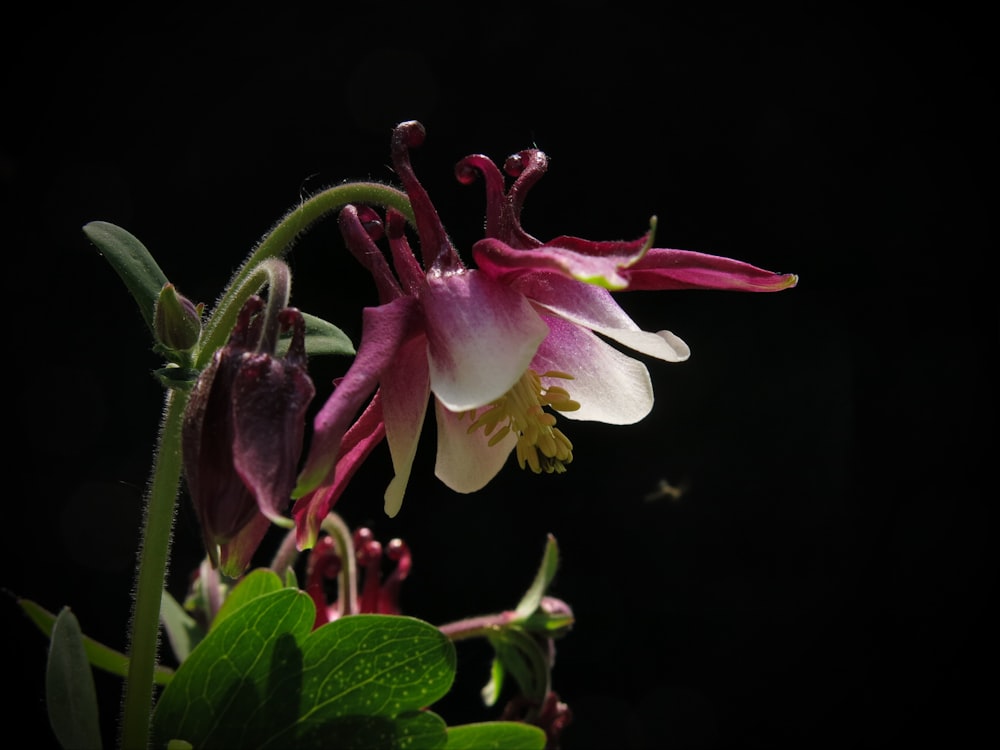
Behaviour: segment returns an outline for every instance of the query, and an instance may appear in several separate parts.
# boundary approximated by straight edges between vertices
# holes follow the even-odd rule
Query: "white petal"
[[[451,489],[461,493],[469,493],[481,489],[498,473],[505,463],[516,442],[516,437],[511,433],[492,447],[488,445],[488,439],[480,429],[469,435],[470,414],[459,420],[458,415],[447,410],[439,401],[435,399],[435,408],[437,419],[438,446],[435,475]]]
[[[537,307],[551,312],[560,317],[602,334],[638,352],[670,362],[682,362],[690,356],[690,350],[681,339],[669,331],[649,332],[643,331],[617,303],[608,290],[551,274],[539,276],[518,280],[517,288],[534,302]]]
[[[601,327],[592,329],[638,352],[669,362],[682,362],[688,359],[690,355],[690,350],[686,343],[673,333],[665,330],[654,333],[638,330],[629,330],[606,328]]]
[[[382,408],[386,437],[395,474],[384,494],[385,512],[390,517],[394,517],[400,509],[419,441],[430,393],[426,357],[426,340],[422,335],[409,340],[399,349],[393,366],[386,369],[382,377]]]
[[[567,389],[571,398],[580,403],[580,410],[558,413],[556,417],[601,422],[612,424],[632,424],[647,416],[653,406],[653,389],[648,371],[643,363],[622,353],[588,330],[565,320],[545,317],[551,333],[541,346],[531,367],[541,375],[548,369],[565,372],[574,376],[573,380],[551,379],[545,385],[558,385]]]
[[[428,356],[432,391],[450,411],[459,412],[480,407],[491,402],[509,390],[527,368],[539,344],[548,331],[538,314],[523,295],[479,272],[469,271],[444,277],[431,277],[421,295],[428,338]]]

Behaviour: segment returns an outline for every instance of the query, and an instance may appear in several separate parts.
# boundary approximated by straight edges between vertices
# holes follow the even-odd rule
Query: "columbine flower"
[[[385,432],[396,474],[385,492],[385,510],[391,517],[399,511],[431,393],[438,427],[436,474],[449,488],[465,493],[481,489],[499,470],[513,450],[521,466],[536,472],[562,472],[573,459],[573,445],[557,424],[556,415],[615,424],[632,424],[650,413],[654,398],[647,367],[602,340],[599,334],[640,353],[672,363],[688,358],[688,346],[670,331],[644,332],[618,305],[608,291],[705,288],[772,292],[794,286],[796,276],[776,274],[735,260],[693,252],[652,248],[652,232],[634,241],[594,242],[568,236],[542,243],[521,229],[520,212],[527,189],[543,174],[548,160],[537,148],[523,151],[506,162],[507,172],[516,179],[507,193],[500,170],[485,156],[471,155],[458,164],[457,177],[465,183],[481,172],[487,187],[486,238],[472,246],[475,270],[463,264],[410,164],[409,149],[422,143],[424,132],[419,122],[405,122],[395,128],[392,144],[393,164],[414,209],[423,265],[408,247],[402,216],[390,209],[385,224],[395,275],[373,240],[373,229],[381,230],[371,210],[348,207],[341,213],[341,228],[350,251],[373,273],[381,304],[364,310],[362,341],[353,364],[317,416],[311,451],[298,483],[295,511],[304,547],[316,538],[313,530],[342,489],[344,481]],[[345,439],[347,427],[377,386],[376,397]]]
[[[272,521],[282,523],[294,484],[302,449],[306,410],[316,391],[306,371],[305,326],[301,313],[292,307],[258,314],[264,305],[260,297],[251,297],[242,309],[228,343],[218,350],[195,384],[185,414],[182,439],[185,476],[210,560],[227,575],[238,578],[247,566]],[[294,331],[286,357],[275,356],[278,328]]]

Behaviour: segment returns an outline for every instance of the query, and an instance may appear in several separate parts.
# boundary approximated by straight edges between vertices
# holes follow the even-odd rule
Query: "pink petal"
[[[529,303],[521,294],[477,271],[467,271],[462,273],[428,277],[428,284],[421,296],[426,322],[431,389],[447,409],[456,412],[477,408],[494,400],[507,391],[522,375],[547,331],[546,327]]]
[[[653,406],[653,388],[648,371],[644,364],[622,353],[586,329],[564,320],[546,316],[545,320],[550,329],[550,334],[540,347],[531,367],[540,375],[549,370],[561,371],[574,376],[574,380],[554,379],[542,379],[545,385],[558,385],[566,389],[572,399],[580,403],[580,410],[558,413],[557,417],[622,425],[635,423],[647,416]]]
[[[614,290],[651,290],[714,289],[763,292],[778,291],[795,286],[798,279],[796,275],[775,273],[738,260],[692,251],[656,248],[647,249],[648,236],[629,242],[594,242],[572,237],[559,237],[539,247],[530,249],[516,249],[492,237],[481,240],[473,246],[473,256],[479,268],[495,278],[515,278],[529,272],[553,271],[580,281]]]
[[[690,356],[690,350],[681,339],[668,331],[652,332],[643,331],[622,309],[608,290],[597,286],[583,283],[552,273],[542,273],[518,278],[512,285],[534,302],[559,316],[591,330],[596,331],[638,352],[670,362],[682,362]]]
[[[398,350],[392,366],[385,370],[382,377],[381,389],[385,396],[383,408],[386,435],[390,450],[395,475],[385,492],[385,512],[390,517],[394,517],[400,509],[422,429],[430,393],[430,384],[427,360],[427,341],[425,336],[419,335],[410,339]]]
[[[795,274],[779,274],[730,258],[683,250],[653,248],[634,264],[622,272],[628,279],[628,290],[720,289],[724,290],[762,292],[772,292],[794,287],[799,279]]]
[[[333,507],[360,466],[372,451],[385,437],[385,429],[382,417],[380,391],[376,391],[373,397],[359,418],[347,431],[342,440],[331,484],[321,485],[297,500],[292,511],[296,526],[296,543],[299,550],[312,549],[316,543],[322,521]]]
[[[344,377],[314,419],[314,429],[308,459],[298,478],[298,484],[293,493],[293,497],[299,498],[322,484],[330,481],[344,433],[364,402],[374,390],[384,370],[391,364],[396,352],[402,344],[415,317],[418,303],[414,297],[405,296],[378,307],[364,309],[362,339],[355,358]]]
[[[539,247],[530,249],[516,249],[495,238],[488,238],[478,241],[473,247],[473,256],[479,268],[494,277],[501,277],[512,273],[517,274],[551,271],[562,274],[579,281],[621,291],[629,286],[629,279],[621,270],[640,259],[647,248],[645,239],[628,242],[593,242],[570,237],[560,237]]]
[[[501,470],[516,442],[515,434],[509,434],[494,446],[487,445],[489,439],[480,429],[471,434],[467,431],[472,421],[467,413],[461,420],[456,413],[448,411],[439,401],[435,400],[435,408],[437,424],[437,456],[434,474],[452,490],[462,493],[470,493],[481,489]]]

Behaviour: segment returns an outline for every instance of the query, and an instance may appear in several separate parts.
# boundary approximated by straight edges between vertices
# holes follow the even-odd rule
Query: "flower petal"
[[[271,526],[271,521],[265,515],[258,513],[246,524],[227,542],[221,545],[219,549],[219,572],[226,576],[235,579],[240,577],[251,563],[254,555]]]
[[[462,493],[470,493],[481,489],[500,471],[516,443],[516,436],[511,433],[491,447],[488,443],[489,437],[485,436],[481,429],[469,434],[470,414],[459,419],[459,415],[446,409],[436,398],[435,407],[437,426],[437,452],[435,475],[452,490]]]
[[[600,333],[641,353],[669,362],[684,362],[690,355],[690,349],[680,338],[668,331],[651,332],[643,331],[625,312],[605,288],[582,283],[551,272],[522,276],[512,285],[537,305],[581,326]]]
[[[383,408],[386,436],[390,451],[395,475],[385,492],[385,512],[390,517],[394,517],[400,509],[422,429],[430,393],[430,384],[427,360],[427,341],[425,335],[418,335],[406,341],[397,353],[392,366],[383,371],[381,390],[385,395]]]
[[[476,270],[444,276],[430,276],[421,296],[426,322],[431,389],[448,410],[459,412],[480,407],[503,395],[520,378],[547,332],[546,327],[529,303],[521,294]]]
[[[497,278],[507,275],[549,271],[560,273],[575,280],[615,290],[622,290],[629,286],[628,277],[621,272],[625,267],[639,260],[646,249],[646,239],[614,242],[594,242],[572,237],[559,237],[539,247],[527,249],[516,249],[495,238],[486,238],[475,243],[473,247],[473,256],[478,268]]]
[[[622,272],[628,278],[628,290],[716,289],[721,290],[769,292],[784,290],[795,286],[799,278],[794,274],[780,274],[762,269],[747,263],[724,257],[684,250],[652,248],[633,265]]]
[[[574,380],[553,379],[551,383],[543,381],[546,385],[555,384],[567,389],[571,398],[580,404],[580,410],[559,413],[567,418],[622,425],[635,423],[647,416],[653,406],[653,389],[648,371],[643,363],[622,353],[586,329],[556,317],[544,317],[551,333],[542,344],[531,366],[539,375],[551,369],[573,375]]]
[[[242,480],[255,496],[260,512],[273,521],[282,522],[290,499],[302,450],[306,412],[316,390],[304,368],[266,354],[244,354],[232,384],[233,465]]]
[[[396,351],[402,343],[415,316],[418,305],[417,298],[406,296],[375,308],[366,308],[363,312],[363,333],[356,357],[344,377],[314,419],[314,429],[308,459],[298,478],[298,484],[291,495],[297,499],[329,480],[334,469],[342,438],[364,401],[373,392],[382,373],[391,363]]]
[[[292,511],[296,526],[296,543],[299,550],[311,549],[315,546],[322,522],[341,495],[352,477],[371,452],[385,437],[385,428],[382,416],[380,391],[376,391],[369,404],[358,419],[346,432],[341,442],[332,482],[318,487],[296,501]]]

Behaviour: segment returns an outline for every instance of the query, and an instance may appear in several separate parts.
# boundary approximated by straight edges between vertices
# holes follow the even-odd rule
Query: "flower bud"
[[[252,296],[241,312],[228,344],[218,350],[195,384],[185,413],[182,438],[184,473],[200,524],[207,553],[213,562],[229,577],[238,577],[248,565],[271,521],[282,520],[294,485],[303,442],[306,411],[316,391],[306,371],[305,326],[301,313],[293,308],[282,309],[274,321],[262,320],[263,301]],[[287,356],[279,357],[262,342],[277,340],[263,334],[270,324],[294,329]]]
[[[168,350],[179,352],[188,351],[198,343],[202,329],[201,318],[202,304],[196,305],[177,292],[173,284],[167,283],[162,288],[155,307],[154,324],[157,341]]]

